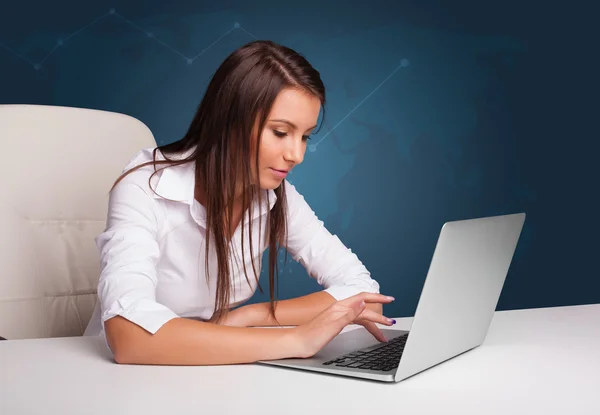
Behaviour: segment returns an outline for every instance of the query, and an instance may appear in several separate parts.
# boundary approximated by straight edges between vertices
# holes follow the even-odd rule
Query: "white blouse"
[[[210,278],[207,284],[205,269],[205,208],[194,199],[194,162],[161,170],[153,178],[152,186],[158,195],[151,190],[147,181],[154,170],[152,165],[143,167],[130,174],[117,185],[110,194],[106,230],[95,239],[100,252],[101,270],[98,286],[98,303],[84,335],[103,335],[106,320],[119,314],[153,334],[169,320],[178,317],[208,319],[212,316],[216,291],[217,261],[213,250],[210,251],[209,266]],[[358,258],[336,236],[331,234],[291,183],[284,181],[288,206],[288,244],[286,248],[294,260],[302,264],[310,275],[335,299],[340,300],[361,292],[379,292],[379,285]],[[262,215],[262,225],[258,221],[260,214],[257,201],[253,207],[252,231],[254,258],[250,258],[247,211],[245,218],[245,264],[241,264],[241,225],[232,237],[235,254],[231,261],[232,289],[230,307],[236,306],[251,298],[257,287],[250,260],[254,259],[259,273],[263,254],[268,247],[266,234],[266,209],[271,209],[277,199],[273,190],[264,192]],[[141,151],[127,164],[124,171],[152,159],[153,147]],[[250,284],[246,280],[242,267],[246,267]],[[259,242],[259,226],[262,226],[262,238]],[[157,159],[164,159],[158,150]]]

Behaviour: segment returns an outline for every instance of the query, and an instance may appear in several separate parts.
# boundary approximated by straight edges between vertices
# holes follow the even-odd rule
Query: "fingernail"
[[[391,296],[387,296],[386,298],[392,301],[396,300],[395,299],[395,298]]]
[[[396,324],[396,320],[395,319],[391,319],[392,324]]]

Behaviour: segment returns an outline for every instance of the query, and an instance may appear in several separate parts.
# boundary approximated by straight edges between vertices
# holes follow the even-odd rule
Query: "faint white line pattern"
[[[41,69],[42,65],[52,54],[55,50],[64,45],[66,41],[94,25],[109,16],[116,16],[129,25],[139,31],[145,34],[147,38],[152,39],[168,49],[185,60],[187,64],[191,64],[204,53],[232,32],[237,29],[241,30],[253,38],[258,39],[257,37],[244,28],[238,22],[234,23],[233,27],[227,31],[213,42],[202,50],[194,57],[189,57],[155,36],[153,33],[144,29],[123,16],[117,13],[115,9],[111,8],[108,13],[101,16],[74,32],[62,39],[58,39],[56,44],[46,55],[42,60],[37,63],[33,62],[6,45],[0,42],[0,47],[31,65],[36,70]],[[316,143],[309,145],[309,151],[315,152],[318,145],[322,142],[372,95],[392,77],[400,68],[409,66],[409,59],[403,58],[398,66],[377,86],[364,98],[329,131]]]
[[[231,29],[230,29],[201,51],[195,57],[190,57],[158,38],[151,32],[148,31],[121,15],[117,13],[115,9],[111,8],[108,12],[82,27],[78,30],[63,38],[57,40],[56,44],[46,55],[43,59],[35,63],[6,45],[0,42],[0,48],[4,49],[32,66],[36,70],[41,69],[43,63],[53,54],[55,50],[64,45],[66,41],[108,17],[113,16],[117,17],[135,29],[145,34],[147,38],[152,39],[168,49],[175,54],[183,58],[187,64],[191,64],[204,53],[236,29],[242,30],[250,36],[256,39],[258,39],[236,22]]]
[[[1,47],[6,50],[23,60],[34,66],[35,64],[23,56],[19,54],[7,46],[1,43],[0,42],[0,47]]]
[[[332,132],[341,124],[355,111],[386,82],[401,68],[409,66],[409,59],[403,58],[400,63],[380,84],[376,87],[364,98],[345,116],[330,130],[316,143],[309,146],[309,150],[312,152],[316,151],[317,146]]]

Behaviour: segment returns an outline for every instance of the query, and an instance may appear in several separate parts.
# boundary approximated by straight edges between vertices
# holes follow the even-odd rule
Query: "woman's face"
[[[274,189],[280,186],[282,182],[293,168],[302,162],[306,151],[308,137],[317,124],[321,103],[319,99],[302,91],[287,88],[281,91],[275,100],[262,132],[259,150],[258,171],[259,184],[262,189]]]

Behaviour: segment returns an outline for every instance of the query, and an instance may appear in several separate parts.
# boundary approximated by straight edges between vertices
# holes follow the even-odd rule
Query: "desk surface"
[[[390,384],[260,365],[178,367],[170,366],[132,366],[115,364],[102,338],[88,337],[17,340],[0,342],[0,414],[165,414],[169,413],[236,414],[374,414],[382,410],[392,413],[423,414],[600,414],[600,304],[496,312],[487,337],[482,346],[401,382]],[[409,329],[413,318],[400,318],[395,329]]]

